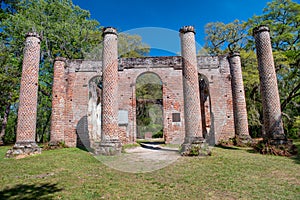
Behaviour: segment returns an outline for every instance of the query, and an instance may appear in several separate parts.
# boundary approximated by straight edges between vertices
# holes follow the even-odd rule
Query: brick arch
[[[121,139],[122,143],[126,143],[135,142],[137,136],[136,127],[136,81],[139,76],[145,73],[154,73],[159,76],[162,83],[163,97],[163,127],[164,139],[166,143],[182,144],[184,137],[184,127],[185,123],[184,116],[183,100],[182,73],[180,69],[174,67],[174,57],[160,58],[152,57],[140,60],[126,61],[132,65],[125,66],[126,62],[122,62],[124,69],[119,72],[119,109],[128,112],[128,124],[122,127]],[[179,117],[179,121],[173,123],[173,115],[177,115]],[[163,64],[167,62],[167,65]]]
[[[156,75],[159,79],[161,84],[163,85],[163,82],[161,77],[158,72],[150,71],[146,71],[142,72],[138,74],[137,75],[135,78],[135,84],[139,78],[145,74],[152,74]]]
[[[91,76],[88,81],[88,84],[92,83],[90,82],[97,78],[100,78],[102,82],[102,75],[93,75],[95,76]]]
[[[161,86],[161,91],[162,93],[161,100],[157,99],[158,100],[151,100],[149,101],[153,103],[153,106],[158,105],[160,108],[162,112],[162,121],[163,135],[164,133],[164,121],[165,117],[164,114],[165,106],[163,99],[164,94],[163,91],[164,85],[161,77],[159,74],[152,71],[147,71],[137,74],[137,75],[135,79],[135,86],[140,78],[144,75],[148,74],[152,74],[156,76],[158,78],[159,82],[158,84],[162,85]],[[138,116],[138,100],[136,95],[137,93],[137,89],[136,86],[134,92],[136,97],[135,102],[136,100],[135,108],[134,108],[136,111],[136,121],[135,119],[136,124],[136,128],[137,138],[140,136],[139,133],[137,120]],[[154,130],[157,132],[153,133],[152,131],[151,136],[146,134],[141,137],[143,137],[147,139],[151,137],[154,134],[160,131],[158,130]],[[158,113],[153,113],[153,116],[150,115],[150,112],[149,114],[151,119],[151,120],[155,120],[155,114],[157,114]],[[154,121],[150,122],[153,123],[153,122]]]

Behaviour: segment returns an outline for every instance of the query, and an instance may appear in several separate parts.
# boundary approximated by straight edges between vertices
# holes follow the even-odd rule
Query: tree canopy
[[[27,32],[36,32],[40,34],[42,38],[41,47],[41,57],[39,77],[39,84],[37,133],[38,141],[45,141],[49,138],[50,127],[52,82],[53,74],[53,62],[56,56],[65,57],[69,59],[101,59],[101,48],[102,36],[100,23],[90,18],[90,12],[79,7],[73,4],[71,0],[0,0],[0,40],[0,51],[1,63],[0,74],[0,89],[1,93],[0,98],[0,112],[2,127],[0,135],[0,144],[3,138],[8,142],[14,140],[19,90],[23,55],[24,41],[24,37]],[[136,35],[120,34],[120,49],[123,53],[122,57],[131,56],[143,56],[149,52],[149,47],[141,42],[141,37]],[[124,52],[123,48],[128,48],[131,50]],[[4,136],[5,130],[7,134]]]
[[[38,141],[47,141],[50,133],[51,95],[53,72],[53,62],[56,56],[60,56],[72,59],[101,59],[101,50],[102,42],[101,27],[98,21],[91,19],[89,11],[83,9],[73,4],[72,0],[0,0],[0,113],[1,130],[0,135],[0,145],[3,137],[6,142],[13,142],[15,136],[20,82],[22,64],[25,33],[32,31],[38,32],[42,36],[41,49],[41,58],[39,80],[38,112],[37,131]],[[248,114],[249,127],[252,136],[261,136],[262,113],[257,65],[254,41],[252,34],[253,27],[263,24],[268,25],[270,29],[274,58],[278,81],[285,130],[290,138],[299,136],[300,128],[300,36],[300,5],[290,0],[274,0],[268,3],[260,16],[254,16],[246,21],[235,20],[231,23],[215,22],[208,23],[205,28],[206,36],[206,44],[204,49],[213,55],[236,51],[240,51],[241,55]],[[141,37],[137,35],[131,35],[120,33],[119,38],[119,56],[124,57],[138,57],[146,55],[149,51],[149,47],[142,43]],[[160,88],[160,84],[142,84],[137,94],[144,100],[159,97],[161,90],[149,90],[149,88]],[[150,96],[149,91],[154,92]]]
[[[236,21],[226,24],[219,22],[214,22],[207,24],[205,28],[206,35],[206,44],[204,48],[211,54],[224,53],[235,51],[240,51],[242,62],[244,84],[246,95],[249,125],[250,131],[253,136],[259,136],[261,133],[262,115],[257,64],[255,53],[254,39],[252,35],[253,28],[259,25],[268,25],[270,29],[275,66],[277,74],[278,85],[281,99],[281,105],[285,129],[289,137],[295,137],[299,136],[300,129],[299,125],[300,111],[300,30],[300,5],[290,0],[274,0],[266,4],[262,15],[258,16],[254,16],[245,22]]]

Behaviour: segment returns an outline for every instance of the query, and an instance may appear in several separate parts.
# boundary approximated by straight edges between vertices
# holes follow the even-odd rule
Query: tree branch
[[[46,91],[44,90],[39,86],[38,88],[38,92],[39,90],[43,95],[48,96],[52,95],[50,94]]]
[[[291,100],[295,97],[300,95],[300,93],[298,93],[297,94],[298,90],[300,90],[300,83],[298,83],[298,84],[289,94],[282,103],[281,105],[281,109],[284,110],[285,108]]]
[[[283,112],[282,111],[282,116],[285,116],[290,122],[291,120],[291,119],[289,115]]]

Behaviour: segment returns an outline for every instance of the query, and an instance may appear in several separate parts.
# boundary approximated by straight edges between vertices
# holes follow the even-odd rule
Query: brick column
[[[281,108],[278,89],[277,83],[277,79],[274,64],[269,29],[267,26],[262,25],[258,27],[254,28],[253,33],[255,40],[256,48],[258,63],[258,67],[260,79],[260,86],[262,99],[263,113],[263,118],[265,134],[264,135],[265,139],[272,140],[276,143],[281,143],[286,141],[287,139],[284,133],[283,125],[282,121]]]
[[[7,152],[7,157],[24,156],[34,154],[41,153],[41,150],[38,146],[35,141],[36,135],[36,127],[37,107],[38,85],[38,79],[40,56],[40,45],[41,39],[37,33],[27,33],[24,51],[24,55],[22,69],[22,73],[20,89],[18,116],[16,142],[13,148]]]
[[[184,143],[182,146],[182,155],[188,155],[191,148],[194,148],[190,145],[203,143],[204,140],[202,131],[201,110],[200,103],[199,84],[198,77],[197,62],[195,40],[195,31],[193,26],[184,26],[179,30],[180,34],[181,42],[181,52],[183,60],[183,71],[182,69],[183,77],[183,87],[184,99],[185,133],[185,138]]]
[[[50,144],[53,145],[58,145],[59,142],[64,142],[65,140],[64,136],[65,118],[65,114],[66,92],[65,70],[66,63],[66,59],[64,58],[59,57],[55,59],[54,66],[53,84],[52,89],[52,104],[51,125],[51,133]]]
[[[228,57],[229,65],[230,63],[231,84],[232,88],[233,104],[235,131],[236,137],[238,144],[242,145],[243,143],[247,144],[245,143],[251,142],[251,138],[249,134],[247,113],[245,95],[243,81],[241,65],[240,54],[238,53],[231,53]]]
[[[117,47],[118,43],[117,32],[115,28],[109,27],[103,28],[103,68],[102,72],[103,78],[103,89],[102,93],[103,97],[102,114],[102,129],[101,142],[98,149],[97,148],[95,154],[109,155],[113,155],[121,153],[121,144],[119,139],[118,112],[118,49]]]

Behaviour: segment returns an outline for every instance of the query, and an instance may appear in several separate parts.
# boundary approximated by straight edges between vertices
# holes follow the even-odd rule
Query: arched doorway
[[[163,101],[162,82],[160,78],[157,74],[151,72],[147,72],[138,76],[136,80],[136,123],[137,139],[146,139],[159,138],[163,138]]]
[[[201,111],[202,126],[203,132],[203,137],[207,139],[210,133],[211,127],[211,104],[209,88],[209,83],[207,77],[201,74],[198,74],[199,82],[200,103]]]

